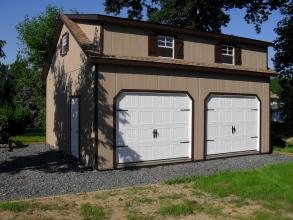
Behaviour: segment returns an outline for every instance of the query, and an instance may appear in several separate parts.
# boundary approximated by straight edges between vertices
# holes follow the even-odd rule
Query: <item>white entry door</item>
[[[71,98],[71,153],[74,157],[79,158],[79,98],[77,97],[73,97],[75,98]]]
[[[259,130],[260,122],[260,103],[256,96],[235,96],[215,95],[208,98],[206,105],[206,114],[207,118],[206,123],[206,138],[207,155],[219,154],[226,153],[246,151],[259,151],[259,139],[260,134]]]
[[[124,163],[145,161],[158,160],[181,158],[191,158],[191,138],[192,116],[192,101],[186,94],[180,93],[156,93],[138,92],[136,93],[124,93],[119,96],[116,103],[116,153],[117,163]]]

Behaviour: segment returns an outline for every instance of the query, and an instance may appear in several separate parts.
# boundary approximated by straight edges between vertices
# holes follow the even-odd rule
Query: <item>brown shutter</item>
[[[148,38],[148,55],[151,56],[157,56],[157,36],[153,35],[149,35]]]
[[[241,48],[237,47],[235,47],[235,65],[242,65],[242,61]]]
[[[215,47],[215,63],[221,63],[222,61],[222,54],[221,49],[222,51],[222,45],[220,44],[216,44]]]
[[[181,38],[175,38],[175,58],[178,59],[184,59],[184,40]]]
[[[66,33],[67,42],[66,47],[66,55],[69,50],[69,33]]]
[[[59,45],[60,51],[60,56],[63,56],[62,51],[62,38],[64,37],[61,37],[60,42],[60,47]]]

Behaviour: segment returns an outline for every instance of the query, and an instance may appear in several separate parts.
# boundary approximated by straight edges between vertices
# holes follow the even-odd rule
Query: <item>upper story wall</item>
[[[141,29],[134,27],[130,27],[122,25],[110,24],[105,23],[104,28],[104,53],[107,55],[122,55],[131,56],[148,57],[148,35],[154,34],[153,30],[145,29]],[[204,39],[199,37],[188,35],[177,34],[177,37],[183,38],[184,42],[184,59],[188,61],[198,62],[205,63],[215,63],[215,44],[221,43],[219,41],[210,39]],[[247,67],[261,69],[267,69],[267,48],[262,48],[253,46],[238,44],[236,46],[241,48],[241,54],[242,66]],[[172,32],[168,34],[172,36]]]

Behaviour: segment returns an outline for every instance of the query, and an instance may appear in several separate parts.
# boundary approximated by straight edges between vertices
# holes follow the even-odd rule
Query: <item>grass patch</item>
[[[138,203],[143,203],[150,204],[154,202],[155,200],[151,198],[144,196],[140,196],[138,197],[134,197],[133,200],[134,201]]]
[[[180,177],[173,179],[164,181],[166,182],[164,183],[168,185],[181,184],[193,182],[195,181],[197,177],[193,177],[195,176],[191,177]]]
[[[129,211],[127,215],[127,219],[130,220],[153,220],[154,218],[153,216],[149,215],[144,215],[143,213],[136,211],[132,211],[134,210],[130,211]]]
[[[14,202],[1,202],[0,205],[0,210],[3,211],[19,212],[23,212],[28,210],[28,209],[32,208],[32,204],[31,202],[21,201],[16,201]]]
[[[241,201],[250,200],[255,200],[263,202],[269,209],[285,208],[289,208],[293,207],[293,163],[283,163],[285,164],[269,165],[259,169],[235,172],[227,172],[205,177],[197,177],[194,183],[195,190],[199,188],[219,197],[225,197],[233,195],[238,197]]]
[[[179,216],[183,215],[184,216],[193,214],[195,211],[202,210],[202,207],[194,201],[187,200],[183,202],[185,203],[177,204],[171,204],[173,205],[164,206],[159,209],[159,213],[164,216]]]
[[[290,153],[292,153],[293,155],[293,144],[287,147],[281,148],[283,147],[274,146],[273,149],[275,152]]]
[[[87,203],[88,204],[82,204],[80,208],[80,213],[84,218],[84,220],[101,220],[106,219],[106,214],[103,208],[104,207],[97,206],[93,206]]]
[[[180,199],[184,197],[184,194],[180,193],[176,193],[172,194],[168,194],[159,196],[159,199],[162,200],[176,200]]]
[[[14,136],[9,139],[13,142],[20,143],[41,143],[45,142],[45,138],[46,139],[44,135],[22,135],[20,136]]]

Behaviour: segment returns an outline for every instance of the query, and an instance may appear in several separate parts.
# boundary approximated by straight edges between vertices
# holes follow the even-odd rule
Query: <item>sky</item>
[[[70,11],[75,9],[81,13],[94,13],[105,14],[103,4],[103,0],[30,0],[6,0],[2,2],[0,9],[0,39],[6,41],[7,43],[4,50],[7,56],[4,61],[5,64],[10,64],[14,62],[18,51],[21,45],[17,38],[17,34],[15,26],[22,21],[23,21],[25,16],[30,16],[28,17],[36,16],[44,11],[45,7],[50,4],[51,5],[64,8],[65,13],[70,13]],[[231,18],[230,22],[227,27],[222,27],[222,32],[226,34],[230,34],[238,36],[268,41],[273,41],[276,37],[274,30],[278,21],[282,18],[279,12],[275,12],[271,15],[269,20],[262,25],[262,30],[260,34],[256,33],[253,25],[246,23],[243,18],[245,13],[244,10],[234,9],[229,11]],[[273,68],[273,64],[271,60],[274,54],[273,48],[269,48],[269,67]],[[126,16],[125,12],[119,16],[125,17]]]

